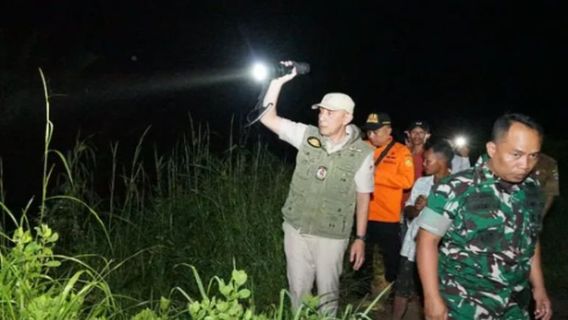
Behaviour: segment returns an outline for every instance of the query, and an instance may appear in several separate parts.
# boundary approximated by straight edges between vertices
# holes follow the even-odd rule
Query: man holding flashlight
[[[528,308],[531,296],[535,302],[535,318],[549,320],[552,315],[551,303],[545,288],[541,265],[539,235],[542,225],[542,211],[544,204],[542,193],[535,177],[531,173],[538,161],[543,135],[541,126],[529,117],[519,114],[506,114],[496,120],[493,127],[492,140],[486,144],[487,153],[475,167],[449,177],[434,187],[417,222],[420,228],[417,240],[417,264],[423,288],[426,319],[529,319]]]
[[[282,209],[283,216],[284,246],[287,263],[287,273],[293,309],[298,309],[303,297],[310,294],[315,279],[324,311],[332,316],[336,313],[339,293],[339,278],[342,271],[344,254],[348,245],[356,211],[356,234],[350,250],[350,260],[357,271],[365,260],[365,241],[367,229],[367,214],[370,196],[374,189],[373,178],[374,167],[372,157],[372,148],[362,140],[359,128],[349,124],[353,120],[354,102],[348,95],[341,93],[329,93],[324,96],[321,102],[311,107],[319,110],[317,127],[291,121],[279,116],[275,110],[281,87],[296,76],[297,72],[291,60],[281,63],[287,67],[293,67],[290,73],[274,79],[270,83],[263,101],[263,107],[268,109],[259,121],[278,136],[298,149],[296,164],[287,199]]]

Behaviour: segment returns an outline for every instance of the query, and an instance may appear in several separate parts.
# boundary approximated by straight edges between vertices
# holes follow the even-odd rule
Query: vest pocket
[[[354,205],[347,204],[343,202],[337,201],[324,200],[322,206],[322,210],[324,214],[324,217],[322,217],[320,224],[324,232],[337,235],[348,234],[351,230],[352,225],[353,221],[354,209]]]
[[[328,181],[328,187],[332,193],[347,193],[354,189],[355,185],[354,179],[354,175],[352,167],[346,166],[340,166],[335,168],[336,172],[333,176],[334,176],[333,181]]]

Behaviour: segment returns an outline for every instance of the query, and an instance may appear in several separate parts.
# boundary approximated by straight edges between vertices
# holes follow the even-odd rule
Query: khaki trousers
[[[301,234],[288,223],[284,221],[283,225],[284,235],[284,246],[287,263],[287,276],[289,284],[292,301],[292,306],[295,311],[300,307],[303,297],[310,294],[315,280],[320,298],[321,307],[324,312],[330,315],[335,315],[338,306],[339,290],[339,280],[343,267],[343,259],[349,240],[347,239],[334,239],[305,234]]]

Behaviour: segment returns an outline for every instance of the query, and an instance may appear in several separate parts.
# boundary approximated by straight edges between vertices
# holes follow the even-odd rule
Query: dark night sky
[[[245,78],[221,81],[259,57],[275,60],[290,58],[310,62],[314,71],[308,76],[297,79],[285,89],[281,111],[286,115],[299,120],[314,119],[307,106],[316,101],[327,91],[343,91],[352,95],[358,106],[358,121],[370,108],[390,112],[401,126],[410,121],[409,115],[430,120],[435,127],[451,126],[454,121],[492,119],[505,110],[524,111],[540,119],[553,131],[561,127],[550,118],[565,102],[562,85],[565,31],[559,4],[551,2],[527,5],[510,3],[440,1],[434,5],[420,1],[399,3],[390,1],[363,5],[324,2],[304,4],[236,2],[145,1],[60,1],[58,5],[38,3],[4,10],[0,34],[7,48],[3,58],[9,64],[16,59],[21,64],[13,71],[28,72],[27,77],[33,77],[37,66],[42,66],[50,78],[52,91],[66,95],[54,103],[78,109],[88,107],[104,111],[113,110],[121,127],[125,124],[119,114],[121,109],[129,119],[139,113],[141,122],[158,118],[166,123],[189,111],[203,119],[212,120],[220,114],[237,113],[247,109],[256,97],[257,88]]]
[[[434,129],[445,134],[464,131],[483,142],[491,122],[504,111],[520,111],[532,115],[544,124],[549,135],[563,138],[563,122],[556,119],[561,106],[566,105],[565,84],[566,30],[560,2],[456,1],[421,1],[329,2],[175,1],[100,1],[58,1],[56,6],[45,1],[4,3],[0,7],[1,74],[0,103],[3,153],[10,153],[9,147],[41,143],[43,108],[41,86],[36,68],[41,66],[47,75],[52,94],[52,117],[56,127],[56,141],[63,149],[70,144],[79,128],[84,135],[94,134],[102,141],[137,138],[148,124],[153,126],[152,133],[159,143],[172,139],[187,126],[187,114],[191,113],[195,120],[209,121],[218,136],[227,133],[229,115],[243,116],[255,103],[260,86],[239,75],[257,57],[272,60],[291,59],[310,62],[313,72],[286,85],[280,101],[280,113],[295,120],[315,122],[315,115],[308,107],[330,91],[344,91],[356,100],[356,120],[360,124],[369,110],[387,111],[394,119],[394,125],[400,129],[414,118],[429,120]]]

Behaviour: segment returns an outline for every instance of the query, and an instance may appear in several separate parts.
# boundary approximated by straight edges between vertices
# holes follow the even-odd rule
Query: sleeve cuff
[[[302,144],[303,138],[308,126],[302,123],[294,122],[290,120],[285,118],[281,118],[278,131],[278,137],[283,141],[287,142],[293,146],[298,150]]]
[[[426,206],[422,211],[418,219],[417,223],[419,227],[429,232],[441,237],[446,233],[452,223],[452,220],[433,210]]]

